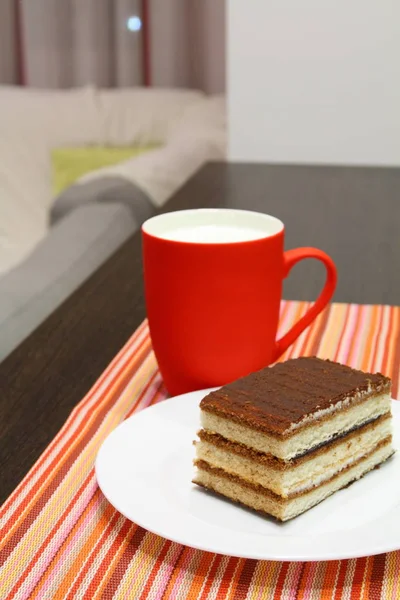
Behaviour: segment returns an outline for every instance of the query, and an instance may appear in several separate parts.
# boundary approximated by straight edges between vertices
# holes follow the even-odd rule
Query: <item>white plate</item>
[[[125,516],[148,530],[171,540],[202,550],[246,558],[295,561],[341,559],[375,554],[400,548],[400,451],[379,469],[375,470],[353,485],[336,493],[309,511],[289,522],[281,524],[215,496],[192,484],[194,450],[192,442],[199,427],[199,402],[207,391],[195,392],[167,400],[136,414],[119,425],[103,443],[96,460],[96,472],[99,486],[112,505]],[[400,403],[393,402],[395,448],[400,449]]]

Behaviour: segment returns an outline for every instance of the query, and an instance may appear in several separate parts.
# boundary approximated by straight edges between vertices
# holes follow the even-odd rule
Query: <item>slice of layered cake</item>
[[[391,380],[383,375],[364,373],[340,364],[312,357],[302,357],[266,368],[234,382],[206,396],[200,403],[202,428],[196,446],[196,468],[195,483],[242,504],[283,521],[289,520],[317,504],[336,491],[355,481],[393,455],[391,428]]]

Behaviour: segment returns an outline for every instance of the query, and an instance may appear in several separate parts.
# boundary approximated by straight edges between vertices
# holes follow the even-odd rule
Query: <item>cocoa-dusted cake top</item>
[[[380,373],[373,374],[360,371],[338,363],[313,357],[300,357],[262,369],[225,386],[203,398],[200,404],[201,409],[232,420],[247,426],[276,435],[281,435],[309,415],[328,408],[345,399],[367,391],[381,393],[390,391],[391,380]]]

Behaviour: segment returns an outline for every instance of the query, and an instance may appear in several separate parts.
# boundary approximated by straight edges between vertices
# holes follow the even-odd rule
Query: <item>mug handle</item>
[[[312,322],[327,305],[334,293],[337,281],[337,272],[336,267],[332,259],[324,251],[311,247],[303,247],[284,252],[284,278],[287,277],[292,267],[301,260],[309,258],[314,258],[321,261],[326,266],[327,275],[325,284],[319,296],[315,302],[310,308],[290,330],[280,339],[276,341],[276,345],[274,361],[278,359],[283,353]]]

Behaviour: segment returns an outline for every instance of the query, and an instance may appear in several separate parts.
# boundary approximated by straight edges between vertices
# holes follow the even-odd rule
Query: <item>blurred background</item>
[[[120,87],[144,85],[201,89],[209,93],[223,92],[225,88],[225,0],[202,0],[202,2],[183,0],[36,0],[1,0],[0,7],[0,79],[3,84],[17,84],[45,88],[65,88],[84,85],[89,83],[101,87]]]
[[[400,166],[400,4],[394,0],[338,0],[329,2],[286,0],[149,0],[0,0],[0,332],[4,356],[41,322],[157,210],[207,161],[337,165]]]

